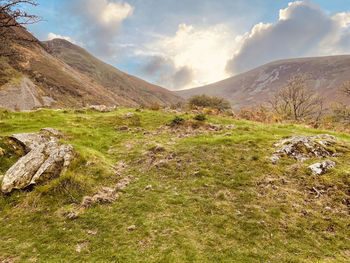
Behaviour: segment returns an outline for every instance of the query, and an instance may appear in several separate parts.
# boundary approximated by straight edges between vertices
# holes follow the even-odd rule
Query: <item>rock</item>
[[[121,126],[123,127],[115,127],[115,130],[124,131],[130,129],[126,126]]]
[[[59,137],[61,136],[60,132],[59,132],[56,130],[52,128],[42,128],[41,131],[44,132],[49,133],[47,134],[52,135],[58,138]]]
[[[42,179],[43,175],[50,175],[50,178],[54,176],[58,176],[63,172],[65,172],[73,157],[73,147],[70,145],[61,145],[56,141],[55,137],[46,135],[48,132],[53,135],[59,133],[51,128],[47,128],[38,133],[26,133],[11,135],[9,139],[13,139],[25,148],[26,154],[17,161],[6,173],[3,179],[1,187],[1,192],[8,193],[15,189],[22,189],[30,185],[38,183]]]
[[[273,164],[277,164],[280,158],[281,157],[275,154],[273,154],[270,158],[270,159],[272,163]]]
[[[152,189],[152,185],[147,185],[145,188],[145,190],[151,190]]]
[[[90,230],[86,233],[89,235],[97,235],[97,231]]]
[[[126,118],[131,118],[135,116],[135,114],[131,112],[127,113],[124,115]]]
[[[276,164],[283,155],[296,160],[302,162],[310,158],[317,157],[322,157],[333,156],[336,154],[331,149],[327,148],[336,144],[337,138],[331,135],[325,134],[320,135],[312,136],[295,136],[282,140],[274,145],[279,148],[275,152],[270,158],[272,162]]]
[[[132,225],[126,228],[128,229],[126,230],[130,231],[134,231],[136,228],[136,226],[134,225]]]
[[[97,111],[102,112],[108,112],[112,111],[116,109],[116,106],[110,107],[105,106],[107,105],[92,105],[88,107],[88,109]]]
[[[76,249],[76,252],[80,253],[80,252],[88,247],[89,243],[90,242],[86,241],[85,242],[78,244],[77,245],[75,251]]]
[[[5,155],[5,150],[0,147],[0,158]]]
[[[312,165],[309,166],[309,168],[312,172],[313,174],[317,175],[321,175],[326,173],[329,169],[334,168],[336,164],[335,162],[330,160],[328,160],[318,163],[316,163]]]

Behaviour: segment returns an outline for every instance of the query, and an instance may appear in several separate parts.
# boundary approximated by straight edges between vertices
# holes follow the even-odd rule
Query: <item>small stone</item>
[[[134,231],[136,228],[136,226],[134,225],[132,225],[126,228],[128,229],[126,230],[130,231]]]
[[[126,112],[125,117],[130,118],[134,117],[136,115],[134,113],[130,112],[128,113],[127,114]]]
[[[145,190],[151,190],[152,189],[152,185],[147,185],[145,188]]]
[[[330,169],[335,167],[336,163],[330,160],[326,160],[326,161],[320,163],[316,163],[312,165],[309,166],[309,168],[313,173],[313,174],[317,175],[321,175],[325,173]]]
[[[278,155],[275,154],[271,156],[270,159],[272,164],[277,164],[280,158]]]
[[[84,249],[87,248],[87,247],[89,243],[86,241],[86,242],[78,244],[77,245],[75,251],[79,253]]]
[[[130,129],[126,126],[121,126],[123,127],[115,127],[115,130],[123,131],[128,130]]]
[[[5,150],[0,147],[0,158],[5,155]]]
[[[97,235],[97,231],[89,230],[88,233],[88,235]]]

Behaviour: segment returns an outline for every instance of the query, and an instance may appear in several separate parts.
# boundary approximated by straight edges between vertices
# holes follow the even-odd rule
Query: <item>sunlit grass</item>
[[[333,158],[337,163],[337,167],[324,176],[317,177],[310,174],[306,165],[317,160],[304,163],[296,172],[289,167],[296,162],[284,158],[277,166],[272,165],[268,158],[274,151],[274,143],[282,138],[297,134],[316,134],[325,132],[295,125],[265,124],[209,116],[207,122],[223,125],[233,124],[235,128],[229,131],[216,132],[179,139],[164,129],[164,125],[171,122],[175,115],[161,111],[151,111],[137,112],[133,109],[121,108],[116,111],[107,113],[68,110],[62,111],[45,110],[23,113],[0,112],[0,135],[5,136],[13,133],[38,131],[44,127],[56,128],[64,133],[62,141],[72,144],[78,153],[68,172],[59,178],[35,187],[32,191],[17,191],[8,196],[0,196],[0,261],[13,258],[20,262],[35,260],[39,262],[347,262],[350,254],[348,207],[346,203],[350,182],[349,151],[339,158]],[[83,196],[91,194],[103,186],[114,186],[121,177],[112,169],[120,162],[126,163],[126,168],[120,174],[132,176],[131,184],[115,203],[92,206],[76,219],[68,219],[62,216],[60,211],[81,203]],[[347,145],[350,141],[350,135],[331,133],[339,137]],[[156,145],[161,145],[165,150],[151,154],[149,150]],[[324,191],[320,198],[316,199],[311,187]],[[127,125],[133,131],[119,131],[114,128]],[[127,112],[133,112],[137,117],[125,118]],[[144,134],[134,128],[141,128],[153,134]],[[76,251],[76,246],[84,244],[80,253]],[[126,229],[131,225],[137,226],[133,232]],[[97,231],[97,235],[88,235],[88,230]],[[182,114],[182,118],[189,119],[194,116]],[[146,190],[147,185],[152,185],[151,189]]]

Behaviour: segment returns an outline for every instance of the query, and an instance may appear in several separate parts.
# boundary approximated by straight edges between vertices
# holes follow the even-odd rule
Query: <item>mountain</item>
[[[23,27],[19,26],[10,28],[12,37],[7,42],[7,50],[3,47],[1,48],[0,65],[0,107],[12,110],[29,110],[42,107],[50,107],[54,108],[69,107],[80,107],[92,104],[103,104],[107,105],[126,104],[127,101],[75,70],[59,59],[50,54],[49,50]]]
[[[54,55],[76,70],[92,79],[97,83],[110,91],[135,105],[141,104],[148,105],[154,102],[161,104],[168,104],[180,102],[182,99],[170,91],[123,72],[110,65],[103,62],[92,55],[84,49],[63,39],[56,39],[44,42]]]
[[[79,68],[73,68],[77,65],[72,62],[73,67],[69,65],[63,60],[56,56],[54,50],[50,50],[50,46],[55,47],[54,43],[61,42],[69,46],[70,43],[57,40],[46,44],[39,41],[23,27],[18,26],[9,28],[12,37],[4,45],[0,45],[0,107],[12,110],[30,110],[43,107],[56,108],[76,108],[90,105],[103,104],[107,106],[120,105],[136,106],[140,104],[148,105],[154,102],[168,105],[181,101],[180,97],[165,89],[151,84],[119,71],[89,55],[89,60],[82,60]],[[91,76],[80,68],[88,68],[94,71],[97,67],[102,70],[95,72],[101,76]],[[74,46],[78,54],[83,51],[79,47]],[[74,55],[73,48],[70,53],[72,57],[79,57],[79,55]],[[109,70],[104,71],[101,65]],[[122,91],[118,93],[118,88]],[[114,88],[113,83],[117,88]]]
[[[335,101],[338,87],[345,81],[350,81],[350,55],[343,55],[341,56],[315,57],[309,58],[288,59],[272,62],[249,71],[224,80],[219,82],[201,87],[180,91],[176,93],[184,98],[188,98],[194,95],[205,94],[215,96],[223,97],[230,101],[234,109],[239,109],[260,104],[266,103],[271,95],[280,88],[283,87],[289,78],[299,73],[303,73],[309,75],[309,83],[315,90],[325,97],[327,102]]]

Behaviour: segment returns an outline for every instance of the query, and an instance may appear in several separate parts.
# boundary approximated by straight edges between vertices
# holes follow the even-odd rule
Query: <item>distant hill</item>
[[[119,71],[95,58],[82,49],[65,41],[57,40],[44,44],[38,40],[23,27],[13,27],[9,29],[14,37],[8,44],[11,48],[11,52],[0,52],[0,107],[12,110],[30,110],[43,107],[56,108],[74,108],[97,104],[103,104],[108,106],[121,105],[136,106],[140,104],[148,105],[154,102],[168,105],[183,100],[178,96],[165,89],[151,84]],[[86,59],[76,63],[71,62],[72,66],[68,65],[65,61],[55,55],[59,46],[57,43],[61,43],[65,47],[75,47],[71,49],[67,48],[63,50],[70,50],[69,56],[80,59],[86,55]],[[1,46],[0,51],[5,50]]]
[[[338,87],[345,81],[350,81],[350,55],[344,55],[340,56],[317,57],[281,60],[266,64],[250,71],[235,76],[213,84],[187,90],[179,91],[176,93],[184,98],[188,98],[194,95],[204,94],[223,97],[230,101],[234,109],[238,109],[259,104],[266,103],[271,95],[285,84],[290,77],[299,73],[303,73],[308,74],[310,78],[309,85],[315,88],[315,92],[317,91],[326,98],[327,102],[335,100]]]
[[[141,104],[148,105],[154,102],[161,104],[167,104],[176,103],[182,100],[181,98],[170,91],[123,72],[108,64],[107,64],[93,56],[84,49],[65,40],[61,39],[55,39],[53,40],[44,42],[52,52],[52,53],[77,71],[87,76],[105,88],[121,97],[132,104]]]

